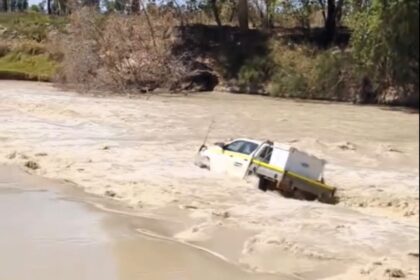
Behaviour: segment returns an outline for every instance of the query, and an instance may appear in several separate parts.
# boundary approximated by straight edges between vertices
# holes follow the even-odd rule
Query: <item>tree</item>
[[[220,18],[219,11],[217,5],[216,0],[210,0],[210,3],[214,17],[216,22],[219,27],[222,25]]]
[[[6,12],[8,11],[8,0],[2,0],[2,10]]]
[[[107,12],[113,12],[115,11],[122,12],[126,11],[127,4],[127,0],[104,0],[103,2]],[[131,5],[132,7],[132,4]]]
[[[268,29],[273,27],[274,25],[273,23],[275,10],[276,8],[276,0],[252,0],[254,1],[250,2],[252,5],[250,9],[251,14],[250,19],[252,22],[252,11],[254,15],[259,17],[260,21],[260,25],[264,28]]]
[[[17,11],[17,5],[18,3],[17,2],[19,1],[15,0],[11,0],[10,3],[10,11],[13,12]]]
[[[309,31],[311,27],[310,24],[310,17],[313,11],[313,5],[311,1],[309,0],[294,0],[290,1],[284,1],[282,4],[283,13],[291,16],[300,23],[300,27],[304,28],[305,31]]]
[[[38,5],[32,4],[34,5],[31,5],[29,9],[31,9],[29,10],[36,13],[40,13],[41,11],[40,7]]]
[[[343,6],[344,4],[344,0],[327,0],[327,5],[325,5],[325,0],[317,0],[321,8],[324,21],[324,42],[325,46],[329,46],[335,38],[337,27],[340,22],[341,22]],[[355,2],[360,1],[361,0],[355,0]]]
[[[242,31],[247,31],[249,27],[248,8],[248,1],[246,0],[239,0],[238,3],[238,17],[239,27],[241,30]]]
[[[11,3],[11,10],[13,11],[17,11],[22,12],[28,9],[28,1],[26,0],[12,0]]]
[[[339,25],[341,24],[342,14],[343,16],[343,10],[344,0],[338,0],[336,6],[336,24]]]
[[[334,0],[327,0],[327,13],[325,21],[324,40],[325,45],[327,46],[331,44],[331,43],[334,39],[336,31],[337,24],[336,19],[336,15],[337,11],[336,6],[336,1]]]
[[[381,0],[372,0],[371,6],[354,15],[351,21],[351,26],[353,30],[352,38],[353,54],[357,62],[374,80],[379,81],[388,85],[393,85],[414,87],[418,95],[419,83],[419,11],[418,0],[389,0],[385,1]]]
[[[135,14],[139,14],[140,12],[140,0],[132,0],[131,5],[131,12]]]
[[[52,13],[52,0],[47,0],[47,11],[48,15],[51,15]]]
[[[263,25],[266,28],[273,28],[274,26],[273,20],[275,11],[276,3],[276,1],[274,0],[265,0],[266,8],[266,17],[264,22]]]

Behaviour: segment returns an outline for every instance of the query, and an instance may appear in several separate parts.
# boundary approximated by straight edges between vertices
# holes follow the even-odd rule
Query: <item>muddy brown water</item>
[[[132,229],[122,216],[96,209],[85,203],[73,199],[60,191],[58,183],[39,179],[12,168],[0,166],[0,279],[25,280],[72,279],[131,279],[154,280],[225,279],[229,280],[266,279],[287,279],[274,275],[266,275],[250,273],[233,264],[228,263],[208,253],[173,241],[154,238],[140,234]]]

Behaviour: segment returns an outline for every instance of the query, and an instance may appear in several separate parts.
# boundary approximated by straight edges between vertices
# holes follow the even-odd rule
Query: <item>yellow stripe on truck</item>
[[[262,167],[264,167],[270,169],[274,171],[278,171],[279,172],[284,173],[284,169],[277,167],[273,165],[268,164],[264,162],[260,161],[254,159],[252,162]]]
[[[252,156],[244,154],[236,152],[226,150],[222,150],[218,148],[212,148],[208,151],[214,154],[222,154],[236,158],[246,159],[250,160]]]
[[[235,157],[235,158],[248,159],[248,160],[252,158],[250,157],[252,156],[244,154],[230,151],[225,150],[224,153],[225,155]]]
[[[300,179],[309,183],[328,190],[333,191],[335,190],[335,187],[329,186],[320,182],[306,177],[293,172],[288,171],[287,174],[293,177]],[[278,172],[285,173],[285,170],[276,166],[268,164],[264,162],[260,161],[254,159],[252,162],[262,167],[264,167]]]

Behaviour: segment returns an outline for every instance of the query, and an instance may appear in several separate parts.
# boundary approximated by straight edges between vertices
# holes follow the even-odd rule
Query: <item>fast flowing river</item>
[[[26,174],[15,168],[0,166],[0,279],[26,280],[85,279],[100,279],[104,280],[125,279],[157,280],[218,279],[280,279],[275,276],[250,274],[205,252],[175,242],[153,238],[137,233],[124,221],[124,217],[99,210],[82,202],[77,201],[62,192],[59,183],[46,181]]]

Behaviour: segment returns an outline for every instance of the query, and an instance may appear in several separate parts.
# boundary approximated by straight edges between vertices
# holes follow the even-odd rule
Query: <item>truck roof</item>
[[[321,159],[311,154],[304,151],[300,150],[293,146],[278,142],[274,142],[273,145],[273,146],[275,149],[279,149],[287,151],[289,151],[292,149],[298,150],[300,152],[305,154],[309,157],[311,157],[322,161],[325,163],[327,163],[327,161],[323,159]],[[248,138],[237,138],[232,140],[235,140],[233,141],[240,140],[246,141],[250,142],[260,145],[264,143],[264,141]]]
[[[284,150],[289,150],[293,147],[291,146],[283,143],[275,142],[274,141],[273,147],[276,148]]]
[[[259,140],[248,138],[234,138],[236,139],[232,139],[232,141],[238,141],[238,140],[250,142],[254,143],[258,145],[260,145],[264,142]]]

